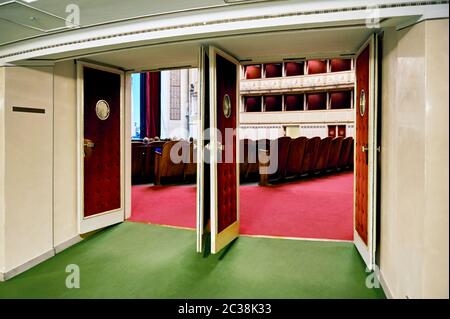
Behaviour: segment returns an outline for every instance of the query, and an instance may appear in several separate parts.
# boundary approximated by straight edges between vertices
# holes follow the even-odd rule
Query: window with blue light
[[[132,98],[131,100],[132,116],[131,130],[132,129],[131,135],[133,139],[141,139],[141,89],[140,91],[141,74],[137,73],[131,75],[131,92]]]

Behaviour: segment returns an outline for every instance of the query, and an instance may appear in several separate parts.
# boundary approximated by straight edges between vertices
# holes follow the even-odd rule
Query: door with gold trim
[[[354,241],[357,248],[368,267],[369,271],[374,268],[375,244],[375,213],[376,179],[377,139],[376,128],[377,104],[376,83],[377,59],[376,52],[377,38],[374,33],[362,47],[357,55],[355,71],[356,75],[355,98],[355,124],[356,128],[354,154],[355,175],[354,214]]]

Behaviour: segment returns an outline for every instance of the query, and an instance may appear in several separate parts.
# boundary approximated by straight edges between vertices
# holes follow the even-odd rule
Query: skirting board
[[[5,281],[10,279],[18,275],[19,274],[24,272],[35,266],[52,257],[55,255],[54,249],[52,249],[34,258],[27,262],[8,271],[4,273],[1,273],[0,276],[1,281]]]
[[[74,237],[59,244],[54,247],[55,253],[56,254],[57,254],[74,245],[78,243],[84,239],[80,236],[78,235]]]
[[[26,271],[39,264],[61,252],[66,249],[80,242],[83,238],[78,235],[56,246],[52,249],[33,259],[11,270],[4,273],[0,271],[0,281],[5,281],[10,279]]]

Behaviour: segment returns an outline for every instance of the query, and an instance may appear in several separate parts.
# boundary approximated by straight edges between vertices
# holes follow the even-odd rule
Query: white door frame
[[[205,109],[205,90],[210,88],[205,88],[205,60],[204,58],[208,53],[206,46],[199,46],[198,79],[199,86],[198,90],[199,94],[198,105],[198,116],[197,161],[197,180],[196,203],[196,226],[197,242],[196,249],[198,253],[202,252],[203,244],[204,220],[204,177],[204,125],[205,119],[204,115]]]
[[[110,67],[102,66],[92,63],[81,61],[76,62],[77,68],[77,138],[78,142],[77,153],[77,201],[78,223],[78,233],[82,234],[124,221],[124,210],[125,194],[124,175],[125,169],[124,165],[125,161],[124,142],[124,71]],[[120,208],[87,217],[84,217],[84,92],[83,91],[84,79],[83,67],[87,67],[108,72],[115,73],[120,75],[120,146],[121,155],[120,160],[120,183],[121,191]]]
[[[235,58],[222,50],[209,45],[209,55],[210,67],[209,71],[210,77],[209,81],[210,85],[209,89],[210,91],[210,128],[214,128],[211,131],[211,150],[217,150],[211,152],[211,162],[210,166],[211,182],[211,251],[213,254],[218,252],[232,240],[239,235],[240,214],[239,213],[239,195],[240,191],[239,184],[239,130],[240,100],[240,62]],[[218,204],[217,200],[218,194],[217,159],[218,148],[216,132],[217,126],[217,95],[216,59],[216,54],[221,56],[230,61],[236,64],[236,104],[235,108],[236,116],[236,155],[235,159],[236,163],[236,181],[237,185],[236,189],[237,195],[236,201],[237,209],[237,214],[236,221],[218,234]]]

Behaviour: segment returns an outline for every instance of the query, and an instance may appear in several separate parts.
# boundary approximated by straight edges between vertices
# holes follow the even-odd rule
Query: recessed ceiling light
[[[30,3],[38,1],[39,0],[21,0],[27,3]]]

